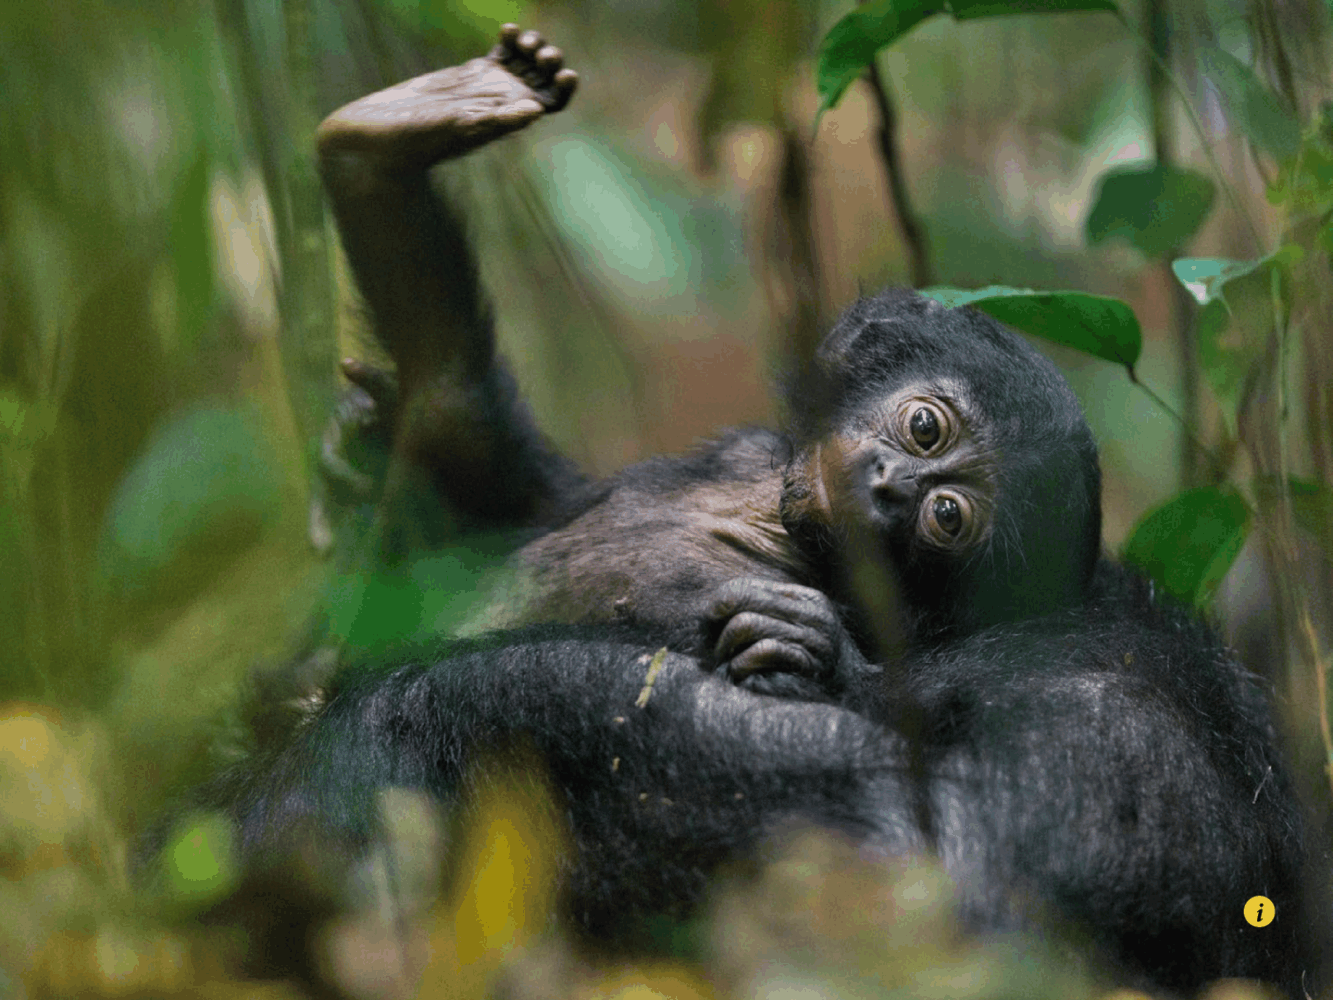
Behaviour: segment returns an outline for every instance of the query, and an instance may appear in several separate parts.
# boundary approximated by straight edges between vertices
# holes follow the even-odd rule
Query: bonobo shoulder
[[[651,507],[656,508],[675,495],[712,484],[729,485],[753,484],[777,479],[790,455],[790,446],[784,436],[770,429],[752,427],[726,429],[678,454],[650,456],[602,479],[586,483],[566,496],[556,515],[542,526],[547,529],[561,529],[615,497],[623,499],[628,495],[640,495],[651,500]]]
[[[921,653],[912,661],[909,685],[915,697],[929,703],[942,693],[968,689],[979,692],[999,707],[1025,690],[1050,691],[1054,680],[1065,686],[1085,682],[1095,687],[1099,678],[1119,677],[1162,693],[1176,706],[1190,705],[1194,717],[1235,736],[1245,729],[1273,737],[1265,683],[1245,667],[1206,621],[1193,611],[1165,595],[1144,574],[1104,558],[1099,560],[1087,598],[1079,605],[1032,618],[995,625]]]
[[[766,428],[725,428],[713,437],[678,455],[654,456],[628,467],[612,478],[621,486],[653,492],[669,491],[711,483],[728,483],[777,478],[790,456],[790,447],[785,436]]]

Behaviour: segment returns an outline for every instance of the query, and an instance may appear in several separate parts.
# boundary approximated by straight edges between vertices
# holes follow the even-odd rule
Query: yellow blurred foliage
[[[46,943],[26,978],[27,985],[35,995],[116,997],[137,994],[146,991],[178,991],[194,984],[196,976],[189,944],[179,937],[159,932],[136,935],[116,926],[105,926],[90,934],[55,933]]]
[[[63,727],[58,713],[49,707],[22,703],[0,706],[0,856],[0,872],[14,882],[32,873],[59,869],[76,859],[83,867],[83,875],[125,886],[123,844],[107,818],[93,775],[88,774],[88,763],[106,758],[103,735],[91,726]]]
[[[561,871],[570,858],[566,820],[539,768],[526,760],[475,768],[464,783],[466,804],[450,824],[436,799],[404,788],[380,793],[381,836],[349,872],[347,910],[318,928],[311,943],[316,982],[247,979],[244,972],[249,943],[238,924],[173,925],[130,891],[122,873],[123,843],[103,816],[86,769],[107,740],[91,729],[73,729],[41,706],[11,705],[0,711],[0,790],[4,816],[0,897],[0,968],[22,970],[23,991],[29,999],[174,995],[219,1000],[295,1000],[331,988],[351,1000],[461,1000],[501,995],[511,1000],[704,1000],[781,995],[871,997],[900,990],[919,995],[1084,1000],[1097,996],[1084,969],[1027,941],[975,942],[960,933],[953,913],[952,888],[937,864],[926,859],[889,859],[825,830],[794,830],[772,841],[755,873],[719,882],[712,911],[698,926],[708,935],[708,959],[605,963],[590,956],[556,922]],[[1204,1000],[1268,1000],[1262,989],[1247,983],[1218,983]],[[1149,1000],[1143,993],[1117,990],[1101,1000]]]
[[[430,934],[431,958],[420,992],[422,998],[476,996],[485,991],[506,960],[548,929],[555,908],[557,867],[566,848],[565,830],[547,786],[537,770],[505,767],[477,771],[476,790],[462,839],[454,891],[435,910]]]
[[[573,996],[588,1000],[665,1000],[712,1000],[717,994],[711,985],[683,965],[662,964],[628,968],[608,973]]]

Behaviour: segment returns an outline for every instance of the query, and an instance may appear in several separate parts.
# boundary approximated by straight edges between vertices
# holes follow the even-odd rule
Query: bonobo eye
[[[913,439],[924,450],[928,450],[936,444],[940,437],[940,430],[939,423],[933,411],[925,407],[919,407],[912,415],[910,421],[910,428]]]
[[[932,506],[933,517],[938,527],[951,536],[957,536],[962,526],[962,514],[956,500],[949,496],[940,496],[935,499]]]
[[[922,457],[938,458],[952,448],[957,441],[959,428],[957,417],[950,405],[936,396],[924,392],[899,399],[893,421],[893,436],[904,451]]]
[[[919,510],[918,530],[924,541],[942,549],[955,550],[969,546],[977,540],[977,513],[972,499],[965,493],[946,488],[927,496]]]

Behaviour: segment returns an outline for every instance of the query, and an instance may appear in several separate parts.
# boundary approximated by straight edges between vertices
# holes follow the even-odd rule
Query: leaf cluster
[[[1215,182],[1200,172],[1159,162],[1110,170],[1102,178],[1084,229],[1089,244],[1123,239],[1149,260],[1170,260],[1172,273],[1197,300],[1197,363],[1223,415],[1227,439],[1219,450],[1229,454],[1256,378],[1292,310],[1293,270],[1310,250],[1333,251],[1333,105],[1326,105],[1304,133],[1293,114],[1248,65],[1214,44],[1199,50],[1199,69],[1219,94],[1237,131],[1278,163],[1279,172],[1267,191],[1269,199],[1305,221],[1306,240],[1287,240],[1270,254],[1252,261],[1183,257],[1180,251],[1201,228],[1215,200]],[[1271,510],[1279,498],[1291,504],[1295,520],[1320,542],[1327,542],[1330,504],[1320,485],[1293,480],[1282,484],[1270,477],[1247,487],[1224,481],[1184,491],[1144,516],[1123,549],[1125,559],[1140,566],[1177,598],[1205,607],[1256,523],[1256,514]],[[971,305],[1021,331],[1123,366],[1132,381],[1143,344],[1140,325],[1130,306],[1118,299],[1075,291],[1046,291],[993,286],[975,290],[932,288],[924,292],[948,306]],[[878,0],[849,12],[826,35],[820,48],[817,79],[822,113],[834,106],[880,51],[939,13],[960,20],[1033,13],[1106,12],[1128,27],[1116,4],[1107,0]]]

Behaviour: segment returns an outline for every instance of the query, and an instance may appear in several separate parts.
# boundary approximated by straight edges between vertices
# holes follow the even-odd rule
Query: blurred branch
[[[803,365],[813,359],[822,337],[820,287],[811,194],[809,151],[798,130],[785,120],[780,124],[779,139],[781,144],[775,225],[775,259],[792,292],[792,305],[787,320],[790,355]]]
[[[1176,246],[1163,256],[1158,266],[1169,291],[1169,335],[1175,346],[1178,367],[1181,408],[1186,426],[1198,426],[1200,418],[1200,372],[1197,363],[1197,336],[1194,326],[1195,307],[1189,292],[1171,273],[1171,261],[1182,255]],[[1173,167],[1175,145],[1170,112],[1174,87],[1168,69],[1172,56],[1170,16],[1166,0],[1148,0],[1149,80],[1154,148],[1157,163],[1164,167]],[[1184,432],[1179,439],[1180,488],[1187,489],[1216,481],[1219,476],[1192,435]],[[1200,134],[1200,141],[1206,145],[1206,138]],[[1225,181],[1219,175],[1218,181],[1225,186]]]
[[[872,58],[868,68],[873,99],[879,112],[880,127],[877,133],[879,152],[885,168],[892,202],[909,254],[911,283],[914,288],[924,288],[934,283],[922,226],[911,204],[904,179],[904,173],[897,141],[897,118],[887,84],[879,70],[877,61]]]
[[[305,2],[292,3],[275,12],[243,0],[223,0],[219,24],[230,37],[240,68],[240,90],[256,134],[261,173],[273,210],[282,277],[279,293],[279,310],[282,322],[279,342],[289,394],[306,456],[312,454],[333,398],[336,359],[334,297],[322,191],[311,153],[316,119],[311,14]],[[273,41],[284,37],[286,45],[279,51]]]

